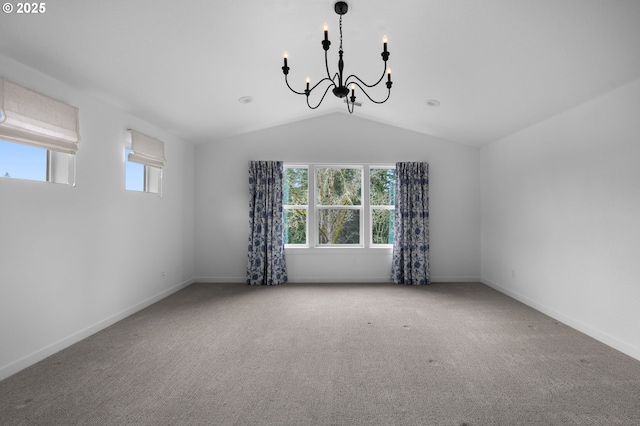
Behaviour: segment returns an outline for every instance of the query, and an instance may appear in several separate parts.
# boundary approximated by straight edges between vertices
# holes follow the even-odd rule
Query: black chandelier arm
[[[331,76],[328,63],[328,52],[329,51],[325,50],[325,66],[326,70],[327,78],[333,81],[334,80],[336,75],[335,74],[332,80]]]
[[[329,90],[335,84],[331,83],[333,84],[328,85],[326,89],[319,102],[314,106],[312,106],[309,102],[309,96],[306,97],[307,105],[310,109],[317,109],[323,101]],[[315,87],[314,85],[314,89],[317,85],[317,83]]]
[[[326,49],[325,52],[325,67],[327,75],[327,79],[333,82],[333,83],[336,87],[340,85],[342,75],[338,72],[334,73],[333,77],[331,77],[330,71],[328,63],[328,54]],[[338,79],[338,83],[336,83],[336,79]]]
[[[348,100],[347,99],[346,105],[347,103],[347,109],[350,114],[354,114],[353,113],[355,109],[355,103]]]
[[[310,93],[318,86],[324,82],[327,81],[329,82],[329,87],[328,85],[327,91],[330,87],[334,86],[335,88],[335,81],[327,77],[325,77],[318,82],[311,88],[309,89],[309,93]]]
[[[377,104],[381,104],[386,102],[389,98],[390,96],[391,86],[389,81],[387,84],[388,92],[386,97],[385,99],[381,101],[377,101],[372,98],[360,84],[356,82],[352,82],[351,85],[356,85],[365,96],[372,102]],[[354,77],[360,81],[361,81],[358,77]],[[373,87],[371,86],[366,86],[369,87]]]
[[[285,76],[285,81],[288,88],[294,93],[300,95],[304,95],[307,93],[303,92],[299,92],[293,89],[288,82],[288,78],[286,73]]]
[[[287,75],[285,75],[285,81],[289,89],[294,93],[300,95],[306,95],[308,98],[312,91],[316,89],[319,85],[326,81],[329,83],[319,103],[321,103],[329,89],[336,86],[333,80],[327,77],[323,78],[312,87],[302,92],[297,91],[290,86]],[[307,98],[307,103],[311,109],[316,109],[319,105],[319,104],[314,107],[311,107]]]
[[[361,79],[357,76],[353,74],[349,75],[345,81],[345,86],[348,86],[348,81],[352,78],[357,80],[363,85],[369,88],[372,88],[378,85],[383,79],[386,73],[387,69],[387,64],[385,60],[384,65],[384,67],[383,72],[381,76],[378,81],[372,84],[368,84],[366,83]]]

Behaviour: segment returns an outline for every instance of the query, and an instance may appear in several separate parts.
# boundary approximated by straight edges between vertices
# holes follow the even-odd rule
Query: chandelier
[[[287,86],[294,93],[300,95],[305,95],[307,104],[310,109],[314,109],[319,108],[330,88],[336,97],[341,98],[349,97],[346,101],[348,111],[352,114],[356,103],[356,86],[372,103],[381,104],[386,102],[389,98],[392,85],[390,69],[386,66],[390,53],[387,49],[387,36],[383,36],[383,51],[381,55],[384,62],[384,66],[382,74],[377,82],[370,84],[366,83],[356,75],[352,74],[345,79],[343,72],[344,68],[342,30],[342,16],[346,14],[348,10],[348,4],[343,1],[337,1],[334,6],[335,12],[340,16],[339,20],[340,40],[338,66],[338,70],[332,77],[329,70],[328,57],[328,53],[331,43],[328,38],[328,28],[326,23],[324,23],[324,40],[322,40],[322,45],[325,52],[325,67],[327,76],[323,78],[310,88],[311,81],[308,76],[306,80],[306,88],[303,92],[294,90],[290,85],[288,81],[288,75],[290,68],[288,65],[288,52],[284,51],[284,65],[282,68]],[[374,100],[367,92],[365,88],[369,89],[378,86],[387,74],[386,86],[388,90],[387,97],[383,100]],[[326,84],[326,88],[322,96],[319,101],[315,106],[311,104],[309,99],[312,92],[320,86]]]

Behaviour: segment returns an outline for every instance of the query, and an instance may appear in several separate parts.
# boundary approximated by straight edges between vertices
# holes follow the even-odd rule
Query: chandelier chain
[[[342,50],[343,48],[343,40],[342,23],[342,15],[340,15],[339,21],[340,39],[340,45],[339,49]]]

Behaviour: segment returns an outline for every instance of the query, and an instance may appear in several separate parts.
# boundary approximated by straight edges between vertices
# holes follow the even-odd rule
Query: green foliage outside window
[[[317,201],[318,205],[334,206],[345,205],[360,205],[361,201],[362,173],[360,169],[338,168],[318,168],[316,175]]]
[[[395,199],[395,169],[379,169],[375,168],[370,170],[370,205],[394,205]]]
[[[284,168],[284,182],[283,205],[307,205],[308,201],[308,168]]]
[[[394,231],[393,223],[394,219],[394,210],[386,209],[372,209],[372,240],[373,244],[393,244],[394,235],[393,231]]]

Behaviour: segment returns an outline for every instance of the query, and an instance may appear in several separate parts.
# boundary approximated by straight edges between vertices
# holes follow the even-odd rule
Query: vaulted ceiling
[[[289,50],[290,83],[303,91],[306,75],[317,80],[323,77],[322,23],[327,21],[332,45],[329,55],[333,73],[337,64],[338,18],[331,0],[237,0],[233,1],[191,0],[59,0],[47,2],[44,14],[0,13],[0,53],[159,126],[181,138],[198,143],[337,111],[346,112],[346,105],[331,94],[316,111],[307,108],[304,98],[287,90],[281,68],[283,50]],[[353,113],[365,118],[470,145],[480,146],[543,120],[640,77],[640,0],[349,0],[349,11],[343,18],[345,71],[371,81],[377,79],[382,69],[382,35],[387,34],[394,85],[389,102],[377,106],[360,96],[364,104]],[[250,104],[237,101],[246,95],[254,99]],[[439,100],[440,107],[428,106],[427,100]]]

